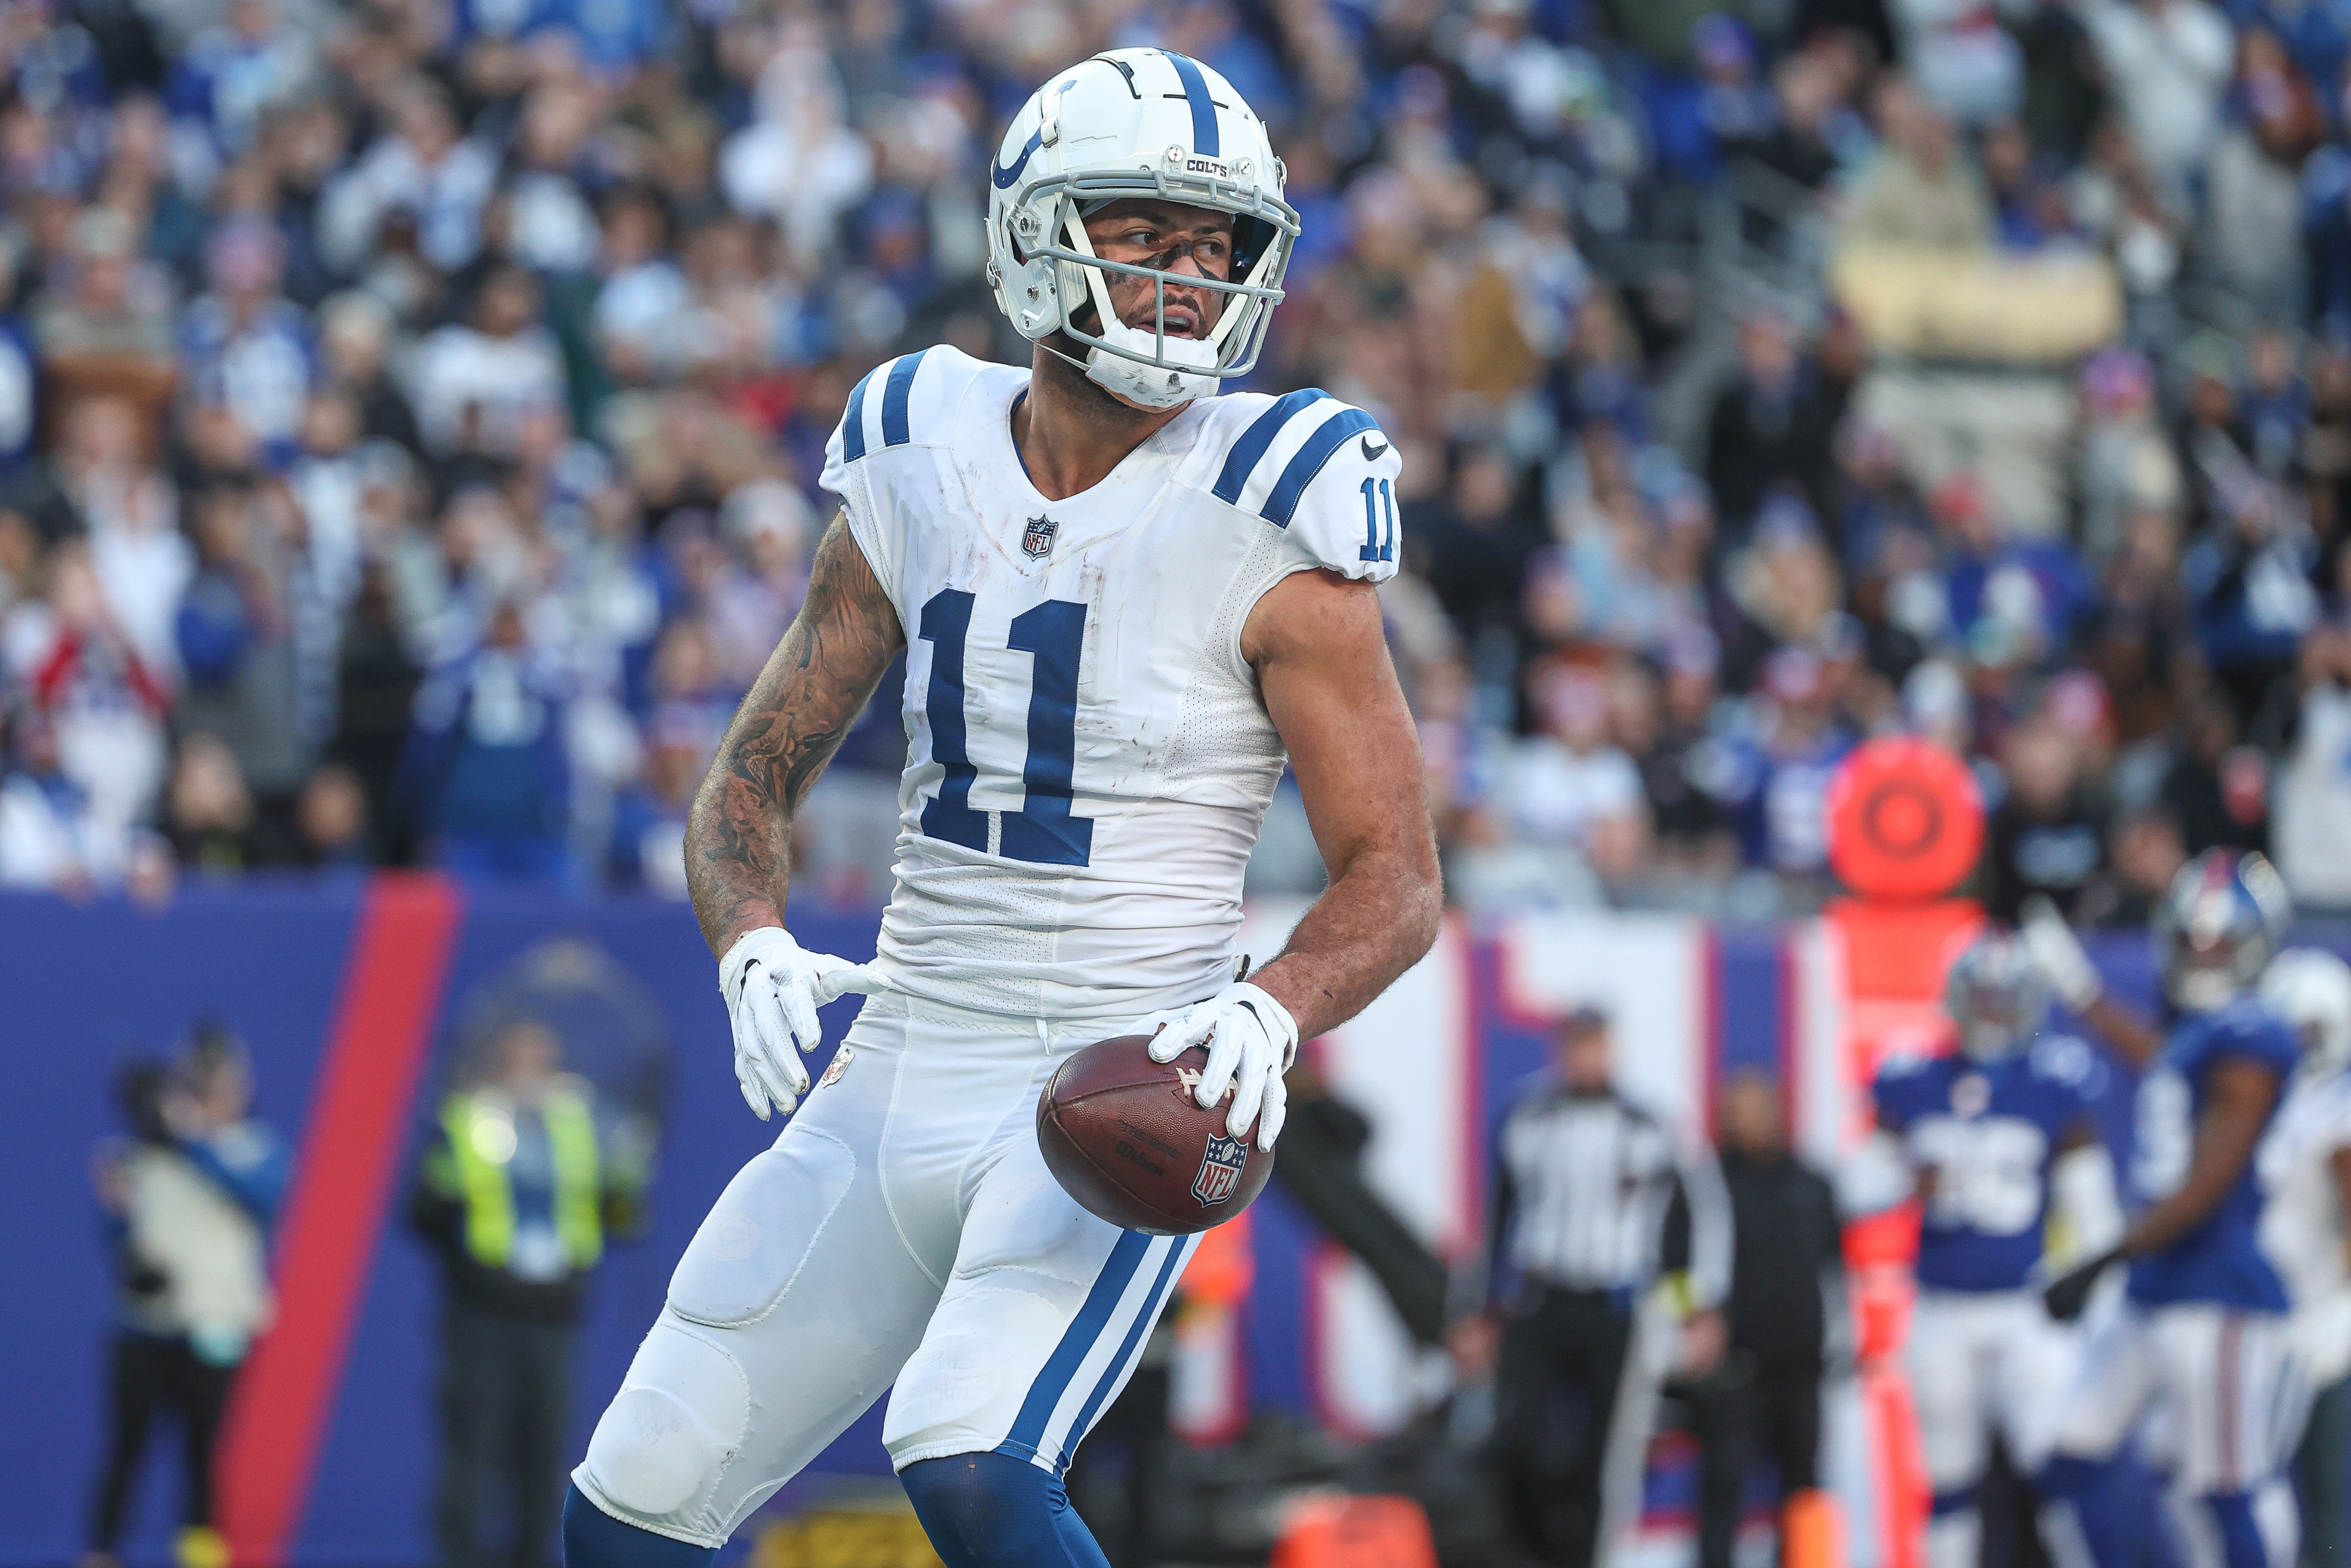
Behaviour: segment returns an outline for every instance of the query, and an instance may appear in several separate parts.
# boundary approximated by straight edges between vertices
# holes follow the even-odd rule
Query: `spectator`
[[[194,506],[198,570],[178,617],[178,646],[187,682],[177,714],[183,731],[215,735],[226,744],[248,786],[275,807],[289,800],[307,774],[312,748],[302,724],[297,623],[315,612],[315,585],[286,535],[296,523],[280,497],[229,484],[204,495]]]
[[[1955,251],[1988,249],[1993,235],[1993,215],[1981,183],[1956,144],[1951,126],[1910,84],[1894,78],[1879,89],[1877,111],[1886,143],[1861,177],[1841,227],[1841,238],[1849,243],[1919,246]]]
[[[1994,919],[2012,926],[2018,923],[2024,900],[2034,895],[2049,897],[2070,921],[2079,921],[2084,901],[2105,868],[2105,845],[2099,820],[2080,789],[2081,748],[2051,720],[2043,718],[2017,727],[2007,738],[2001,758],[2009,793],[1991,812],[1984,858],[1991,875],[1986,907]]]
[[[552,661],[530,642],[519,604],[508,598],[493,608],[480,644],[434,671],[417,693],[411,732],[400,766],[400,788],[439,862],[467,878],[571,887],[577,875],[565,833],[569,779],[564,743],[565,695]]]
[[[1608,690],[1603,676],[1586,668],[1556,665],[1541,669],[1531,682],[1531,700],[1541,728],[1520,744],[1511,760],[1507,797],[1512,806],[1511,830],[1520,841],[1588,855],[1604,835],[1646,831],[1646,814],[1639,772],[1624,750],[1609,742]]]
[[[213,1529],[213,1449],[235,1372],[274,1311],[266,1273],[266,1238],[287,1178],[288,1158],[267,1127],[251,1119],[252,1072],[243,1043],[217,1023],[201,1022],[170,1070],[138,1063],[124,1071],[119,1084],[132,1141],[101,1145],[95,1170],[118,1291],[111,1354],[110,1447],[94,1501],[86,1568],[111,1568],[127,1523],[139,1468],[158,1416],[177,1415],[183,1437],[179,1559],[193,1563],[226,1561],[227,1547]]]
[[[110,209],[93,206],[72,221],[69,287],[35,317],[34,334],[41,358],[40,373],[58,395],[68,398],[82,393],[120,395],[148,412],[161,410],[174,383],[167,286],[158,274],[136,260],[136,234],[129,220]]]
[[[2304,641],[2299,657],[2301,701],[2294,741],[2276,782],[2274,846],[2276,862],[2302,911],[2351,909],[2351,634],[2339,624],[2322,624]]]
[[[428,449],[440,457],[468,451],[510,459],[519,454],[524,423],[530,415],[560,407],[564,397],[563,361],[552,335],[539,319],[541,295],[537,282],[520,267],[507,266],[493,269],[483,281],[469,326],[443,327],[423,343],[412,379],[417,420]]]
[[[2224,697],[2209,692],[2189,704],[2182,717],[2183,744],[2179,754],[2162,780],[2161,802],[2178,823],[2186,853],[2191,857],[2213,847],[2267,851],[2269,763],[2259,750],[2238,745],[2239,723]]]
[[[391,92],[390,130],[358,162],[325,187],[319,205],[319,240],[323,257],[336,271],[351,276],[396,225],[413,227],[414,253],[422,263],[446,275],[473,262],[481,246],[481,214],[496,185],[496,160],[484,146],[464,137],[451,105],[439,89],[418,78],[399,83]]]
[[[213,290],[192,304],[183,323],[180,356],[183,385],[189,396],[225,410],[274,468],[285,464],[299,434],[312,377],[313,354],[308,319],[281,294],[284,242],[274,228],[257,220],[241,218],[216,228],[206,246],[206,268]]]
[[[548,1025],[528,1018],[504,1024],[488,1041],[474,1069],[443,1102],[418,1167],[408,1206],[409,1223],[437,1254],[443,1269],[441,1453],[434,1525],[440,1562],[449,1568],[480,1568],[494,1562],[538,1568],[550,1563],[563,1481],[573,1335],[585,1291],[609,1240],[628,1239],[644,1227],[645,1139],[633,1124],[601,1117],[590,1085],[564,1071],[561,1043]],[[484,1538],[484,1505],[502,1491],[511,1540],[496,1545]]]
[[[2232,61],[2231,35],[2224,15],[2202,0],[2094,0],[2083,16],[2124,119],[2158,187],[2170,202],[2184,205],[2189,182],[2213,144],[2220,102]]]
[[[1717,395],[1708,430],[1705,478],[1736,538],[1757,512],[1768,491],[1784,484],[1810,499],[1823,495],[1831,468],[1835,413],[1818,383],[1817,370],[1802,356],[1792,323],[1770,311],[1752,311],[1742,320],[1740,332],[1740,372]]]

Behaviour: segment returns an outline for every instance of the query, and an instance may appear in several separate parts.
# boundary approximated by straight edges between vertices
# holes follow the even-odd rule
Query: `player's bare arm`
[[[1325,570],[1290,575],[1262,596],[1244,628],[1241,650],[1258,674],[1267,708],[1286,746],[1331,884],[1293,932],[1282,954],[1253,978],[1291,1012],[1302,1038],[1311,1038],[1350,1019],[1430,948],[1439,926],[1443,892],[1416,734],[1386,649],[1376,588]]]
[[[840,746],[904,641],[897,613],[844,523],[837,517],[820,541],[802,607],[730,724],[690,813],[684,852],[690,894],[705,939],[721,963],[720,984],[733,1022],[737,1077],[747,1103],[764,1120],[772,1109],[789,1112],[809,1085],[799,1056],[821,1043],[816,1008],[848,991],[876,988],[870,971],[829,955],[806,953],[782,927],[789,873],[792,816]]]
[[[2179,1186],[2143,1211],[2116,1245],[2074,1269],[2049,1287],[2044,1299],[2052,1316],[2064,1322],[2079,1316],[2098,1277],[2116,1261],[2141,1258],[2164,1250],[2214,1217],[2250,1165],[2281,1090],[2280,1075],[2263,1063],[2242,1058],[2226,1058],[2213,1063],[2206,1107],[2197,1122],[2189,1168]]]
[[[2232,1057],[2216,1062],[2211,1070],[2207,1107],[2198,1121],[2188,1173],[2177,1189],[2145,1210],[2126,1233],[2118,1249],[2124,1258],[2137,1258],[2170,1246],[2214,1215],[2252,1160],[2281,1088],[2279,1075],[2265,1064]]]
[[[749,929],[780,924],[787,901],[791,818],[865,706],[904,640],[896,612],[841,518],[835,517],[818,545],[804,603],[736,714],[693,804],[684,845],[688,886],[700,927],[714,955],[723,955]]]

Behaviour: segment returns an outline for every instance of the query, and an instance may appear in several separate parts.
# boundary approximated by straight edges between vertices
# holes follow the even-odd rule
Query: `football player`
[[[2144,1204],[2118,1244],[2050,1285],[2045,1300],[2060,1321],[2078,1315],[2099,1275],[2118,1260],[2130,1264],[2126,1300],[2092,1332],[2043,1481],[2045,1495],[2070,1501],[2098,1568],[2122,1568],[2133,1552],[2131,1528],[2105,1483],[2107,1466],[2143,1416],[2160,1404],[2168,1430],[2172,1514],[2184,1554],[2198,1568],[2285,1568],[2294,1561],[2299,1521],[2285,1474],[2303,1406],[2289,1344],[2286,1291],[2259,1243],[2264,1198],[2254,1159],[2302,1051],[2291,1029],[2253,993],[2283,933],[2289,911],[2283,882],[2262,856],[2216,850],[2199,855],[2179,873],[2154,917],[2165,996],[2176,1017],[2161,1035],[2110,998],[2070,929],[2046,906],[2027,914],[2024,939],[2060,998],[2140,1071],[2131,1180]]]
[[[935,347],[882,365],[852,391],[821,475],[841,508],[817,548],[805,606],[737,716],[696,800],[684,848],[691,893],[733,1022],[737,1076],[755,1112],[799,1112],[721,1196],[676,1268],[666,1301],[574,1474],[564,1533],[569,1568],[703,1568],[737,1526],[893,1384],[883,1436],[915,1511],[949,1568],[1102,1563],[1061,1486],[1071,1454],[1128,1377],[1195,1240],[1121,1231],[1076,1205],[1045,1168],[1033,1130],[1036,1098],[1061,1060],[1092,1040],[1155,1028],[1159,1060],[1207,1046],[1196,1093],[1233,1136],[1273,1147],[1296,1044],[1351,1018],[1431,946],[1441,893],[1415,732],[1384,647],[1377,585],[1396,571],[1398,457],[1373,417],[1319,391],[1211,396],[1255,364],[1299,228],[1264,127],[1228,80],[1180,53],[1126,47],[1058,71],[1015,118],[993,162],[987,238],[995,298],[1034,351],[1019,370]],[[800,949],[783,927],[792,814],[902,648],[908,738],[894,889],[870,967]],[[1235,953],[1244,866],[1288,758],[1331,880],[1274,960],[1247,977]],[[798,1055],[819,1043],[818,1007],[850,990],[872,998],[812,1092]]]
[[[2346,1214],[2351,1214],[2351,967],[2333,952],[2298,947],[2280,954],[2262,977],[2260,997],[2294,1029],[2304,1046],[2302,1061],[2258,1160],[2269,1196],[2260,1236],[2293,1301],[2292,1344],[2304,1388],[2316,1391],[2295,1461],[2303,1479],[2304,1562],[2343,1562],[2346,1544],[2342,1477],[2351,1442],[2351,1271],[2346,1271]]]
[[[2122,1228],[2110,1162],[2091,1122],[2091,1107],[2105,1089],[2105,1070],[2093,1048],[2077,1038],[2044,1033],[2048,988],[2014,936],[1995,930],[1978,936],[1949,967],[1946,1007],[1959,1032],[1957,1054],[1890,1059],[1873,1090],[1879,1130],[1865,1155],[1900,1168],[1923,1203],[1915,1274],[1918,1291],[1908,1342],[1909,1375],[1933,1496],[1928,1537],[1928,1568],[1974,1568],[1982,1531],[1976,1500],[1997,1430],[2017,1471],[2030,1478],[2048,1457],[2075,1355],[2072,1332],[2050,1321],[2037,1286],[2053,1207],[2064,1212],[2072,1245],[2089,1252],[2110,1247]]]

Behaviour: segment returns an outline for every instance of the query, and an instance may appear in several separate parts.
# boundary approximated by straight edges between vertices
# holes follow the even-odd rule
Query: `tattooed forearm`
[[[701,929],[714,954],[722,955],[747,929],[781,923],[789,879],[790,817],[835,752],[904,641],[895,611],[842,520],[836,517],[818,546],[805,602],[737,714],[695,797],[684,849],[688,884]]]

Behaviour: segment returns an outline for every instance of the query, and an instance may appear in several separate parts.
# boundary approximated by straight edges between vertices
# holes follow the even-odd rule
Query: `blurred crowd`
[[[1221,69],[1272,125],[1305,231],[1257,387],[1321,386],[1372,410],[1403,450],[1406,570],[1387,591],[1392,639],[1423,733],[1453,896],[1474,908],[1592,902],[1758,917],[1810,907],[1826,890],[1821,803],[1831,770],[1865,737],[1924,732],[1970,758],[1993,814],[1982,889],[2001,915],[2041,890],[2083,922],[2137,919],[2181,859],[2214,843],[2268,849],[2307,904],[2351,907],[2351,632],[2342,625],[2351,494],[2351,9],[2314,0],[19,0],[0,16],[0,884],[163,895],[185,878],[429,861],[481,879],[681,894],[684,812],[731,709],[797,606],[827,503],[814,483],[849,386],[883,356],[937,341],[1024,362],[981,277],[984,172],[1003,122],[1048,71],[1102,47],[1164,43]],[[806,872],[831,898],[882,897],[904,740],[887,701],[860,727],[804,815]],[[1311,888],[1320,873],[1288,791],[1252,874],[1260,890]]]

